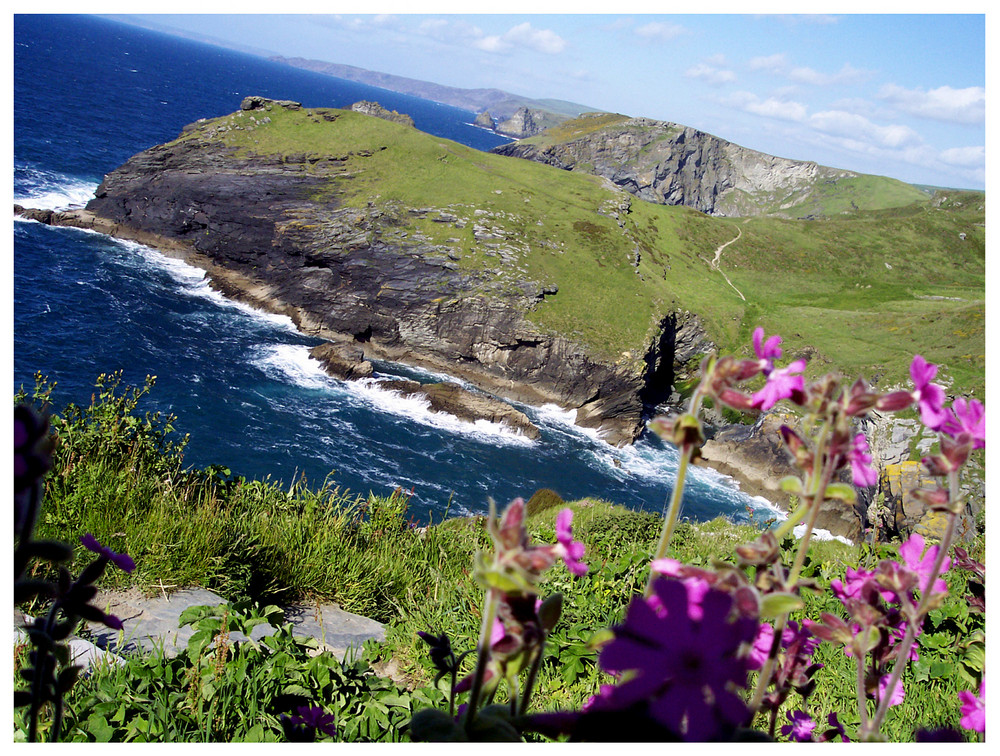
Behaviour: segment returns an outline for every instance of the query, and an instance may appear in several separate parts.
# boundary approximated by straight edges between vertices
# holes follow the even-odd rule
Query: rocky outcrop
[[[302,108],[301,103],[289,100],[274,100],[258,96],[247,96],[242,101],[240,107],[241,111],[265,110],[269,110],[275,107],[283,108],[293,110],[298,110]]]
[[[544,126],[537,122],[535,112],[526,107],[521,107],[509,118],[497,124],[495,131],[502,135],[520,139],[534,136],[544,130]]]
[[[366,101],[360,101],[353,104],[350,109],[354,111],[413,128],[415,125],[413,118],[406,114],[401,114],[394,110],[390,111],[376,102]]]
[[[491,115],[489,111],[483,111],[477,115],[474,121],[474,125],[483,128],[494,130],[496,125],[496,123]]]
[[[506,425],[533,440],[540,436],[539,430],[524,413],[493,397],[467,390],[455,383],[445,382],[425,384],[407,380],[388,380],[379,382],[379,388],[399,393],[405,396],[421,396],[428,399],[431,411],[446,413],[470,422],[481,420]]]
[[[823,167],[815,163],[784,159],[751,150],[689,127],[646,118],[623,118],[595,129],[586,126],[588,120],[607,119],[607,113],[585,114],[570,124],[578,124],[579,136],[554,144],[517,142],[493,148],[496,153],[543,162],[567,170],[578,170],[603,176],[641,199],[661,204],[687,206],[708,214],[723,216],[746,216],[778,211],[802,202],[814,189],[818,182],[858,175],[851,172]]]
[[[751,495],[761,496],[789,511],[792,505],[790,495],[781,489],[780,483],[783,477],[801,476],[783,442],[779,428],[784,424],[795,426],[795,418],[777,413],[766,413],[752,426],[735,425],[726,427],[705,443],[702,449],[702,462],[738,481],[742,490]],[[858,543],[863,532],[865,507],[864,500],[859,496],[859,501],[853,508],[836,501],[826,501],[821,505],[815,526]]]
[[[335,377],[342,380],[352,380],[371,376],[374,371],[372,364],[365,359],[363,350],[359,345],[351,343],[339,343],[327,342],[310,349],[310,356],[320,362],[326,372]]]

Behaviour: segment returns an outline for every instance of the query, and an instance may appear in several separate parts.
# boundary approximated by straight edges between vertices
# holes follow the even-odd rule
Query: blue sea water
[[[429,411],[425,404],[377,389],[373,381],[341,382],[327,376],[307,354],[316,341],[297,332],[290,321],[228,301],[210,289],[201,271],[141,245],[119,241],[90,232],[14,222],[14,388],[33,385],[36,370],[57,382],[55,405],[89,402],[97,374],[122,369],[126,384],[141,385],[146,375],[158,376],[146,408],[175,413],[177,430],[192,437],[184,460],[191,465],[223,464],[239,475],[290,482],[300,476],[317,486],[327,478],[356,493],[412,490],[411,513],[419,520],[486,511],[489,496],[501,504],[547,486],[566,498],[599,497],[639,509],[661,512],[676,470],[677,450],[646,434],[631,448],[615,449],[572,423],[572,414],[555,407],[520,407],[541,427],[541,438],[533,442],[493,423],[469,423]],[[235,111],[247,94],[296,100],[307,106],[345,107],[364,98],[412,116],[420,129],[484,150],[508,140],[471,125],[474,113],[278,64],[263,59],[87,16],[14,16],[14,200],[29,207],[62,208],[86,204],[105,175],[137,152],[176,137],[186,123]],[[683,515],[701,521],[723,513],[737,520],[772,517],[773,508],[740,492],[733,481],[698,467],[689,479]],[[398,365],[377,364],[379,374],[429,377]]]

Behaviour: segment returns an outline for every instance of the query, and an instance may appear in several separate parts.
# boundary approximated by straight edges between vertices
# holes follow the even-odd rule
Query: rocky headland
[[[629,444],[642,432],[647,409],[669,395],[675,367],[686,364],[685,354],[675,355],[674,344],[708,341],[696,319],[663,318],[664,331],[648,345],[646,353],[615,361],[604,359],[569,337],[542,331],[525,316],[533,307],[558,289],[526,279],[501,287],[494,272],[463,269],[454,251],[400,230],[400,216],[429,216],[434,223],[461,228],[467,221],[435,208],[388,209],[376,202],[352,207],[328,192],[331,180],[350,180],[349,164],[363,163],[371,151],[334,154],[295,152],[263,154],[227,146],[225,134],[266,128],[278,111],[294,112],[297,124],[316,127],[335,122],[343,111],[302,109],[298,103],[248,96],[238,112],[227,118],[190,124],[176,141],[141,152],[106,177],[85,209],[59,212],[15,208],[16,212],[44,223],[80,227],[143,243],[182,257],[206,270],[213,286],[223,293],[272,312],[288,315],[303,332],[355,348],[356,366],[371,358],[401,362],[449,373],[494,396],[534,404],[554,403],[576,411],[578,424],[599,429],[609,444]],[[489,227],[477,220],[476,238],[489,243]]]

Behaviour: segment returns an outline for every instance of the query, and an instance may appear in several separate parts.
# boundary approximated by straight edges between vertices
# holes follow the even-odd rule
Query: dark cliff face
[[[650,379],[637,364],[614,365],[595,358],[569,339],[540,332],[524,315],[537,299],[530,285],[523,292],[491,291],[487,274],[466,272],[430,243],[403,239],[396,231],[401,217],[369,204],[367,208],[347,207],[322,192],[326,181],[343,168],[339,158],[296,155],[265,157],[240,154],[190,128],[181,140],[143,152],[106,177],[87,210],[122,227],[176,241],[207,257],[212,263],[266,289],[266,297],[278,310],[293,312],[304,329],[326,338],[350,338],[372,356],[441,367],[498,395],[526,402],[554,402],[577,411],[579,424],[601,428],[609,443],[631,443],[643,429],[643,391]],[[241,296],[241,285],[220,284],[229,295]],[[664,345],[652,346],[658,355]]]

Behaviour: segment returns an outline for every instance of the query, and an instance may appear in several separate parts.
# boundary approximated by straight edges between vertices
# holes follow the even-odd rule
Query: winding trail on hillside
[[[720,245],[716,250],[713,260],[709,263],[711,268],[719,272],[723,276],[727,283],[739,296],[743,301],[747,301],[745,297],[735,286],[724,272],[720,268],[719,263],[721,256],[723,250],[727,247],[740,239],[742,235],[742,229],[738,227],[738,233],[736,237]]]

